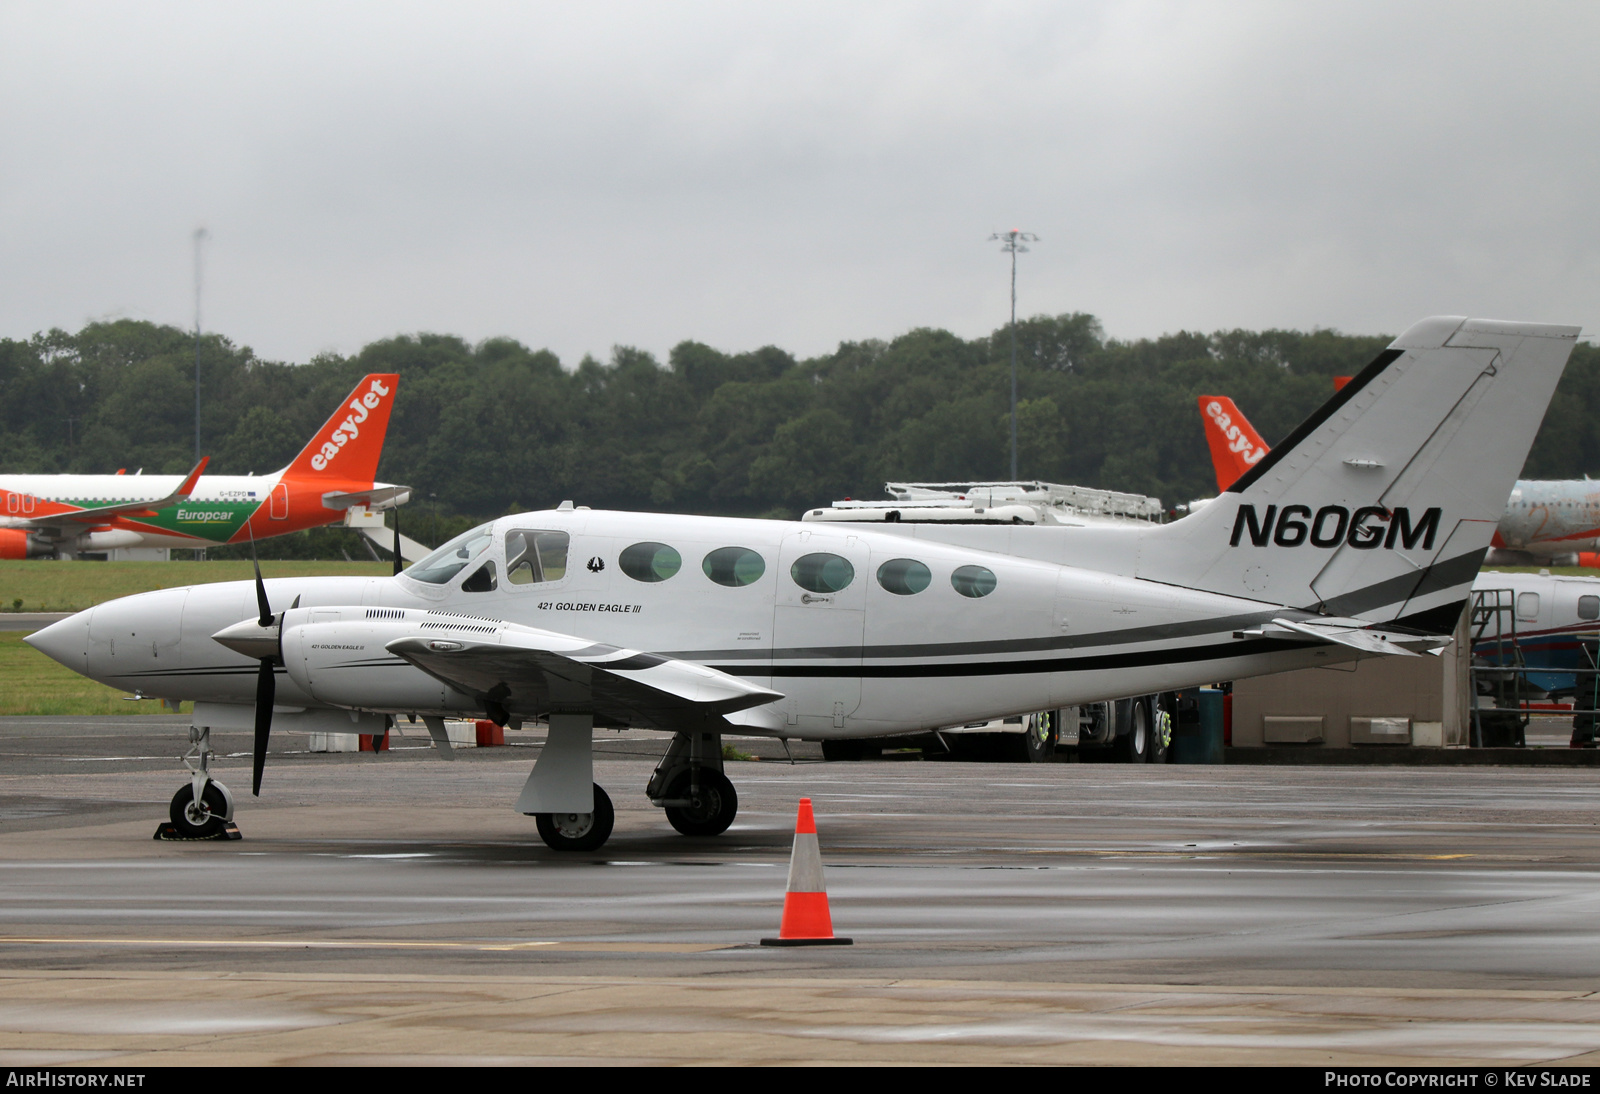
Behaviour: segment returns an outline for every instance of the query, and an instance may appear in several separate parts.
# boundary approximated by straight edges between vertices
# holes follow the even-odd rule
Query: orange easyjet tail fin
[[[398,374],[370,374],[365,376],[284,472],[285,479],[325,478],[348,482],[372,483],[375,478],[399,379]]]
[[[1269,448],[1228,396],[1202,396],[1198,401],[1217,479],[1219,492],[1227,490],[1229,486],[1266,455]]]

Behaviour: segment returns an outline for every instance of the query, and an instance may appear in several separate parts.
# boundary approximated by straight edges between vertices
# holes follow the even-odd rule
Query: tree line
[[[1009,478],[1009,329],[968,341],[940,329],[916,329],[891,339],[841,343],[832,353],[802,360],[775,346],[734,354],[692,340],[675,345],[665,362],[630,346],[565,367],[555,354],[500,337],[474,345],[448,334],[403,335],[375,342],[349,356],[325,354],[299,364],[265,361],[218,333],[201,337],[202,447],[216,473],[268,472],[286,465],[363,373],[396,372],[402,376],[379,477],[417,488],[404,516],[408,531],[436,540],[467,522],[568,500],[598,508],[794,518],[805,508],[843,497],[881,497],[883,481]],[[1357,373],[1392,337],[1291,330],[1188,332],[1128,341],[1107,338],[1093,315],[1073,313],[1018,322],[1020,476],[1151,494],[1173,505],[1216,492],[1196,402],[1199,394],[1229,394],[1272,444],[1332,393],[1332,377]],[[126,319],[0,341],[0,472],[182,473],[193,458],[195,341],[192,331]],[[1600,348],[1579,344],[1524,469],[1524,477],[1580,477],[1600,464]],[[324,533],[317,546],[279,544],[276,552],[345,550],[358,540]]]

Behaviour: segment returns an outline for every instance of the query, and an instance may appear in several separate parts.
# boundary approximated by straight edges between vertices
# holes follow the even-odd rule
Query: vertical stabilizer
[[[347,483],[371,484],[375,479],[399,378],[397,374],[369,374],[362,379],[282,474],[286,478],[299,480],[321,478]]]
[[[1577,337],[1576,327],[1437,317],[1418,322],[1202,511],[1144,535],[1137,568],[1141,578],[1341,616],[1448,630],[1466,597]]]
[[[1224,491],[1266,456],[1269,448],[1229,397],[1201,395],[1198,401],[1219,490]]]

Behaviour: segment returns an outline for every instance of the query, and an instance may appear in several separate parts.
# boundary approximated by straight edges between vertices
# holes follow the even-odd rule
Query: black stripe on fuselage
[[[1258,654],[1313,648],[1327,643],[1293,643],[1270,639],[1256,639],[1181,648],[1171,648],[1066,658],[1045,658],[1011,661],[920,663],[900,665],[864,665],[857,663],[758,666],[742,665],[713,665],[709,667],[737,676],[874,678],[932,678],[956,676],[1006,676],[1061,672],[1105,671],[1115,669],[1221,660]]]
[[[1267,455],[1233,483],[1225,492],[1238,494],[1243,492],[1263,477],[1277,462],[1291,453],[1315,431],[1405,352],[1391,348],[1383,351],[1354,378],[1317,409],[1281,442],[1269,450]]]
[[[1483,549],[1452,558],[1428,567],[1418,573],[1402,575],[1335,597],[1324,605],[1330,615],[1355,616],[1394,604],[1404,604],[1415,598],[1461,586],[1470,586],[1481,568],[1482,561],[1488,549],[1487,544]]]

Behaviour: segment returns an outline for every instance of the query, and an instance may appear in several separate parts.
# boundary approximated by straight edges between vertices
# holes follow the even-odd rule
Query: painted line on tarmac
[[[40,945],[289,949],[440,949],[482,952],[501,952],[527,950],[605,953],[696,953],[739,948],[742,944],[653,943],[544,940],[513,943],[381,940],[315,940],[103,938],[30,936],[0,936],[0,945]]]

